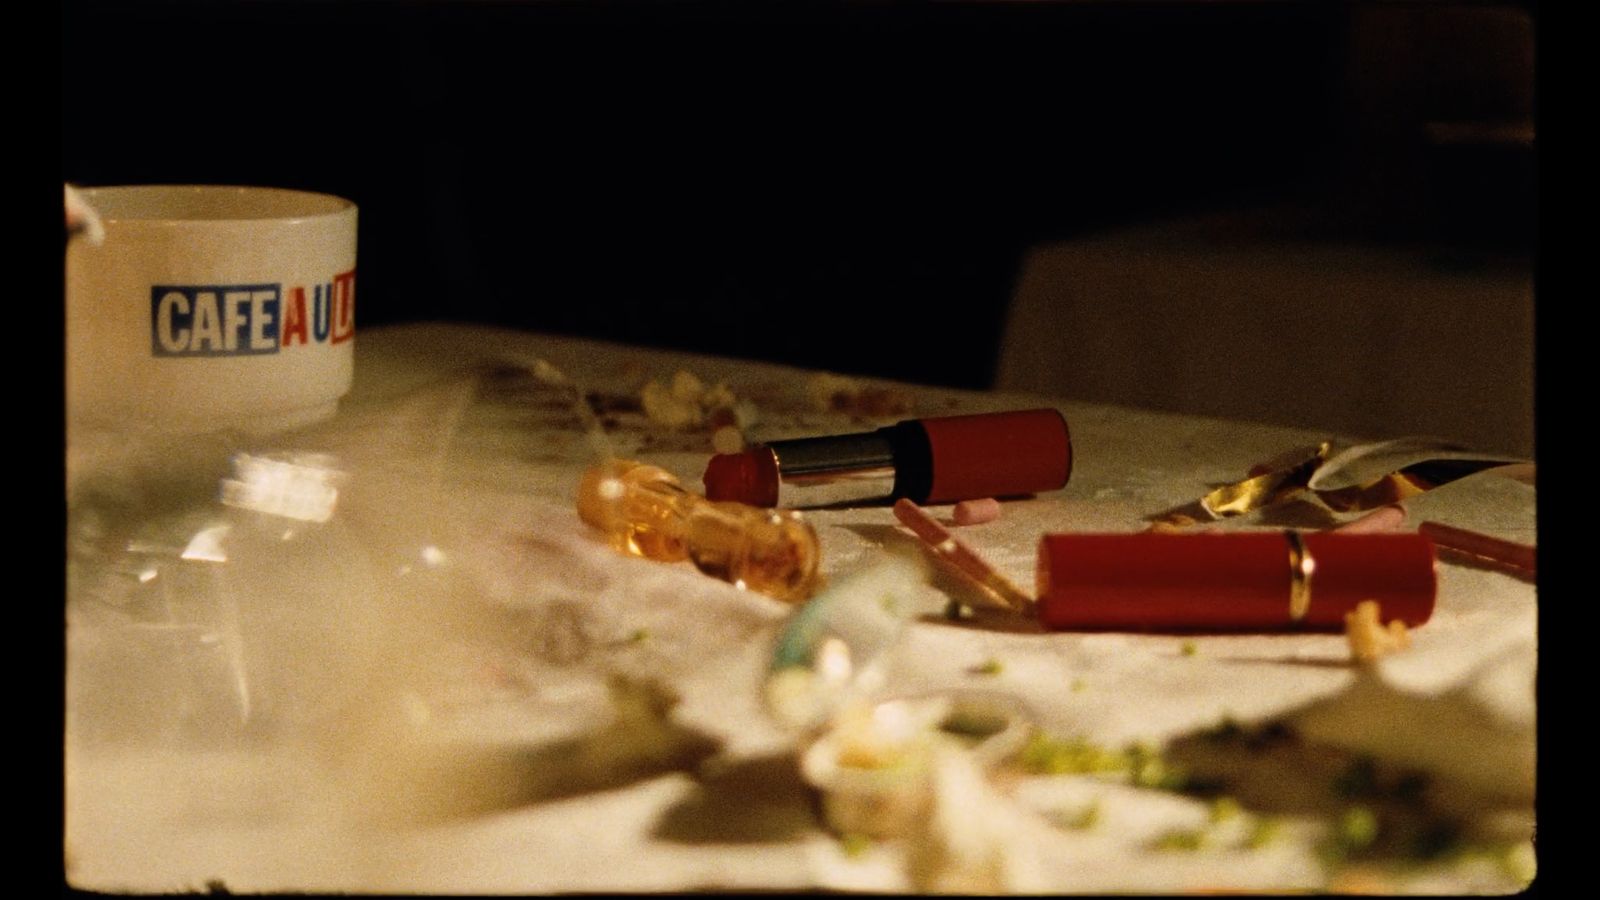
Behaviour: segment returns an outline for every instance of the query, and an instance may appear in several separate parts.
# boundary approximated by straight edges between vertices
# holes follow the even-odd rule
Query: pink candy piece
[[[993,521],[1000,517],[1001,507],[1000,502],[992,498],[983,498],[974,500],[965,500],[955,504],[953,511],[953,520],[956,525],[961,526],[981,524]]]

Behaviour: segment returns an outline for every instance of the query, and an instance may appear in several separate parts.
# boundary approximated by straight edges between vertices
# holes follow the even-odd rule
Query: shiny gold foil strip
[[[1316,566],[1300,534],[1292,529],[1284,532],[1289,551],[1290,575],[1289,615],[1292,622],[1297,623],[1303,621],[1309,612],[1311,601],[1312,579]]]
[[[1439,447],[1439,458],[1419,458],[1417,450],[1410,451],[1410,460],[1401,467],[1364,483],[1321,489],[1310,487],[1321,476],[1325,482],[1332,469],[1326,468],[1333,450],[1331,440],[1295,450],[1253,469],[1249,477],[1237,482],[1217,487],[1194,502],[1156,517],[1155,523],[1179,528],[1205,521],[1196,516],[1209,516],[1212,520],[1241,516],[1306,493],[1334,512],[1361,512],[1397,503],[1439,486],[1486,469],[1502,467],[1531,480],[1531,474],[1521,474],[1527,465],[1516,466],[1503,457],[1474,458],[1454,448]],[[1361,445],[1351,451],[1385,445]]]
[[[1273,465],[1272,470],[1214,490],[1202,497],[1199,502],[1202,509],[1214,518],[1224,518],[1244,514],[1287,498],[1302,491],[1314,471],[1328,457],[1332,442],[1326,442],[1298,451]]]

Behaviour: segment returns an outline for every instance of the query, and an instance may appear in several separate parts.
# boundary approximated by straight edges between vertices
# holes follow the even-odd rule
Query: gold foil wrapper
[[[1336,452],[1332,441],[1294,449],[1253,468],[1243,480],[1216,487],[1195,501],[1164,513],[1154,519],[1154,527],[1177,528],[1244,515],[1294,499],[1309,499],[1338,513],[1362,512],[1393,504],[1468,475],[1503,467],[1508,475],[1532,480],[1533,465],[1522,458],[1480,453],[1426,438],[1403,438],[1395,440],[1354,445]]]

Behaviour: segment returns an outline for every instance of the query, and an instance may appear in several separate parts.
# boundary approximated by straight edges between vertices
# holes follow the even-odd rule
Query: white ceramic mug
[[[86,188],[79,192],[104,223],[104,239],[97,244],[79,237],[68,242],[66,266],[66,395],[69,422],[108,428],[186,432],[231,428],[260,432],[296,427],[332,416],[353,378],[357,206],[331,195],[263,187],[159,185]]]

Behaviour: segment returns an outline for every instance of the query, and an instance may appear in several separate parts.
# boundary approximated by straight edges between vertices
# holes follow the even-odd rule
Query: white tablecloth
[[[958,530],[960,537],[1020,584],[1031,586],[1038,536],[1060,530],[1132,531],[1260,462],[1328,435],[1025,396],[894,385],[911,403],[906,416],[867,420],[809,408],[805,372],[770,365],[467,326],[419,325],[364,331],[357,340],[356,385],[333,422],[294,434],[164,441],[75,434],[70,450],[69,687],[65,850],[70,883],[95,890],[275,890],[479,893],[728,889],[912,889],[895,840],[857,852],[824,829],[794,763],[794,738],[764,710],[759,689],[775,634],[793,608],[676,565],[620,556],[581,523],[572,503],[578,477],[596,451],[558,391],[528,374],[541,358],[604,400],[685,369],[755,404],[754,440],[865,430],[903,417],[1055,405],[1070,422],[1076,464],[1064,490],[1006,503],[999,521]],[[890,670],[889,687],[905,692],[982,688],[1021,698],[1045,733],[1113,746],[1183,742],[1228,717],[1245,724],[1298,715],[1317,744],[1424,770],[1454,787],[1472,814],[1509,819],[1511,840],[1530,832],[1535,588],[1498,572],[1441,564],[1438,611],[1406,650],[1363,675],[1341,635],[1045,634],[941,622],[936,614],[960,585],[936,576],[916,596],[931,615],[910,625]],[[1029,775],[1007,779],[996,802],[1013,805],[1037,872],[1021,888],[1053,893],[1350,887],[1351,870],[1326,868],[1317,851],[1326,817],[1244,797],[1247,815],[1283,821],[1285,837],[1255,850],[1224,840],[1187,852],[1152,848],[1164,832],[1210,827],[1204,799],[1087,776]],[[334,521],[230,545],[228,562],[177,561],[219,514],[215,483],[236,450],[327,452],[347,475]],[[608,722],[607,678],[619,674],[665,683],[679,695],[662,755],[597,774],[592,736]],[[1408,501],[1411,522],[1431,519],[1531,543],[1533,487],[1491,474],[1461,480]],[[912,540],[884,505],[807,513],[821,537],[824,575],[833,580]],[[711,448],[706,432],[668,432],[601,402],[611,453],[660,465],[695,489]],[[1393,891],[1511,891],[1526,878],[1471,858],[1376,875]],[[230,646],[227,625],[212,606],[241,609],[296,667],[276,694],[259,648]],[[421,768],[390,736],[420,729],[481,751],[457,753],[455,768]],[[468,793],[484,801],[472,810],[419,819],[418,808]],[[167,619],[128,621],[158,584]],[[1097,808],[1093,828],[1060,828],[1051,814]]]

